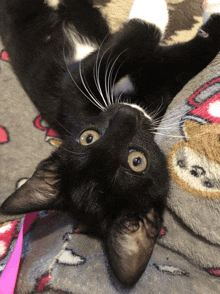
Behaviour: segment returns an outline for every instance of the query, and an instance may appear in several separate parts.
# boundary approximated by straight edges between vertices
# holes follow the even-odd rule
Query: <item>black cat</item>
[[[118,33],[110,34],[107,24],[98,10],[92,6],[92,0],[0,0],[0,34],[10,58],[12,66],[23,87],[42,115],[52,128],[60,134],[63,144],[47,159],[40,163],[32,177],[3,203],[1,212],[7,214],[20,214],[45,209],[55,209],[69,212],[87,230],[99,235],[103,238],[112,268],[119,280],[126,286],[131,286],[137,281],[145,269],[160,231],[169,187],[169,178],[165,158],[154,141],[155,124],[154,119],[163,114],[174,96],[186,82],[205,67],[215,56],[220,48],[220,17],[217,13],[210,18],[192,41],[174,46],[163,47],[159,44],[167,22],[167,12],[164,0],[145,1],[135,0],[129,19]],[[155,9],[161,14],[155,18]]]

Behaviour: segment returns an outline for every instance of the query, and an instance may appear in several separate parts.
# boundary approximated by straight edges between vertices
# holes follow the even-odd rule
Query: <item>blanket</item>
[[[211,64],[187,84],[172,102],[157,131],[156,140],[167,157],[171,178],[171,187],[164,219],[164,226],[146,271],[136,285],[131,289],[126,289],[119,285],[111,271],[101,241],[90,236],[77,233],[72,220],[65,214],[52,211],[39,213],[24,237],[21,262],[15,293],[21,294],[34,293],[72,293],[76,294],[93,293],[169,294],[173,293],[184,294],[213,294],[220,293],[220,228],[219,224],[220,202],[220,158],[219,136],[220,132],[220,100],[219,96],[220,86],[220,55],[218,55]],[[31,176],[37,164],[61,143],[56,133],[47,125],[30,101],[12,72],[7,53],[0,42],[0,166],[0,203]],[[195,35],[202,21],[202,0],[168,0],[170,19],[165,36],[164,45],[186,41]],[[133,0],[94,0],[95,4],[107,19],[112,31],[118,30],[127,16]],[[6,217],[0,229],[0,271],[2,271],[13,249],[23,220],[18,219],[8,223]]]

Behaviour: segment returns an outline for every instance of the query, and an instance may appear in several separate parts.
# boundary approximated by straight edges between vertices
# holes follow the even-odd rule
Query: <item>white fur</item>
[[[220,11],[220,0],[207,0],[206,3],[205,8],[204,6],[203,22],[205,23],[209,18],[211,14],[218,13],[219,15]]]
[[[168,18],[169,18],[167,6],[165,1],[163,0],[135,0],[131,10],[130,12],[129,19],[136,18],[140,19],[147,22],[151,23],[158,27],[161,31],[163,33],[164,33],[168,22]]]
[[[115,96],[119,96],[122,92],[127,94],[130,93],[134,92],[135,89],[134,86],[131,81],[129,75],[125,75],[127,76],[121,78],[116,84],[114,88],[114,94]]]
[[[60,0],[45,0],[44,2],[50,7],[52,7],[54,9],[58,9],[58,6],[60,2]]]
[[[134,92],[135,88],[129,76],[130,75],[125,75],[127,76],[122,77],[117,83],[114,88],[114,95],[116,96],[120,96],[120,94],[125,93],[123,94],[128,94]],[[152,121],[152,118],[148,115],[144,109],[139,106],[135,104],[123,102],[124,105],[128,105],[134,108],[135,108],[144,114],[145,117]]]
[[[98,45],[94,43],[92,43],[87,39],[81,36],[81,38],[74,27],[64,27],[64,32],[68,40],[73,46],[75,48],[72,60],[70,61],[75,62],[77,62],[83,59],[89,55],[91,53],[98,49]]]
[[[147,114],[145,110],[136,104],[133,104],[124,102],[121,104],[127,105],[138,110],[143,113],[146,118],[148,118],[151,122],[152,120],[152,119],[149,114]]]
[[[84,42],[77,42],[79,41],[75,40],[75,61],[79,61],[83,59],[89,55],[91,53],[98,49],[98,46],[94,44],[93,44],[88,41],[84,39]]]

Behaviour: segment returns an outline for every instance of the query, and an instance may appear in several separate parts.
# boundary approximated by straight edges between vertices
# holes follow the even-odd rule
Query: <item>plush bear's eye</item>
[[[99,133],[93,130],[88,130],[84,132],[83,132],[80,137],[79,141],[81,145],[86,146],[92,144],[100,138],[100,137]]]
[[[132,150],[129,155],[128,158],[128,163],[131,169],[136,172],[142,172],[146,169],[147,165],[147,160],[144,154],[140,152]]]

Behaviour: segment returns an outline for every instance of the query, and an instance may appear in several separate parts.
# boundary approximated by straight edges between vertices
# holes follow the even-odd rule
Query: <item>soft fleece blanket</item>
[[[130,290],[124,289],[117,283],[110,270],[101,242],[86,235],[75,233],[73,221],[66,215],[55,212],[40,212],[24,238],[21,263],[16,288],[17,294],[36,293],[66,293],[83,294],[94,293],[169,294],[173,293],[177,294],[209,294],[220,293],[220,170],[220,149],[219,145],[220,125],[220,54],[207,68],[185,86],[172,102],[159,128],[156,139],[168,158],[171,175],[171,188],[165,218],[164,226],[148,267],[138,283]],[[27,97],[10,68],[10,63],[2,45],[0,44],[1,57],[0,66],[0,203],[32,174],[38,162],[47,157],[60,141],[53,130],[49,129]],[[188,40],[193,37],[201,23],[202,7],[202,0],[169,0],[170,23],[166,35],[165,44]],[[128,15],[133,0],[95,0],[96,4],[106,17],[113,31],[117,30]],[[22,218],[12,222],[4,223],[0,229],[0,270],[2,271],[12,251],[22,223]]]

